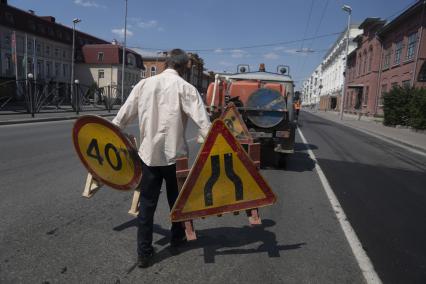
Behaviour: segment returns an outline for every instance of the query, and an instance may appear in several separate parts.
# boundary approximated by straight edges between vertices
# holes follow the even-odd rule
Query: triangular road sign
[[[174,206],[171,213],[171,217],[172,221],[182,221],[191,219],[271,205],[276,201],[276,197],[265,180],[260,174],[254,164],[240,144],[235,138],[222,120],[220,119],[214,121],[205,142],[202,147]]]
[[[222,115],[221,114],[221,118],[224,122],[233,135],[241,142],[246,142],[252,140],[252,138],[247,128],[247,127],[237,109],[235,105],[231,102],[226,108]]]

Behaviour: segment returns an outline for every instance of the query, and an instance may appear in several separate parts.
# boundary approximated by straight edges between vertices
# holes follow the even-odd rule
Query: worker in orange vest
[[[296,111],[296,118],[298,118],[299,113],[301,106],[300,100],[298,100],[294,103],[294,107]]]

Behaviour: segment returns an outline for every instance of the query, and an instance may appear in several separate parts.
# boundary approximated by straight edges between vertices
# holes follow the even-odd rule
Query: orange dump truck
[[[294,94],[294,85],[293,81],[288,73],[288,66],[281,65],[277,67],[277,73],[266,72],[263,64],[261,64],[259,70],[255,72],[249,72],[249,66],[238,65],[238,73],[232,74],[217,74],[215,78],[215,82],[210,84],[206,96],[206,104],[213,117],[217,117],[224,110],[228,103],[233,102],[239,111],[252,137],[256,141],[261,143],[261,161],[267,159],[277,166],[284,166],[286,154],[294,153],[295,130],[297,123],[295,120],[295,111],[293,102]]]

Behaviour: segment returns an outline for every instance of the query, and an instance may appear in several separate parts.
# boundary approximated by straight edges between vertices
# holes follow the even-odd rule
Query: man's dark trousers
[[[176,164],[165,166],[157,166],[151,167],[142,162],[142,172],[140,204],[138,219],[138,233],[137,237],[138,247],[138,254],[141,256],[149,255],[153,253],[152,241],[153,235],[153,220],[159,197],[163,179],[166,181],[167,197],[170,209],[173,207],[178,195],[178,189],[176,175]],[[185,233],[182,223],[172,223],[171,234],[171,239],[179,239],[183,237]]]

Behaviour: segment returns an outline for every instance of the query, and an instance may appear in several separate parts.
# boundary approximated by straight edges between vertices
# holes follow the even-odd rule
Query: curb
[[[28,124],[30,123],[49,122],[56,121],[73,120],[78,118],[82,116],[80,115],[81,116],[75,115],[74,116],[56,117],[45,118],[23,119],[4,121],[0,121],[0,126],[5,125]],[[111,113],[107,114],[95,114],[102,117],[107,117],[114,116],[117,114],[115,113]]]
[[[315,113],[308,112],[306,112],[326,120],[351,128],[370,135],[374,137],[380,138],[383,140],[388,140],[400,145],[404,147],[410,148],[414,150],[422,153],[426,155],[426,149],[418,146],[413,145],[404,141],[378,133],[371,131],[361,127],[357,127],[346,123],[344,122],[335,121],[327,118],[325,118]]]

